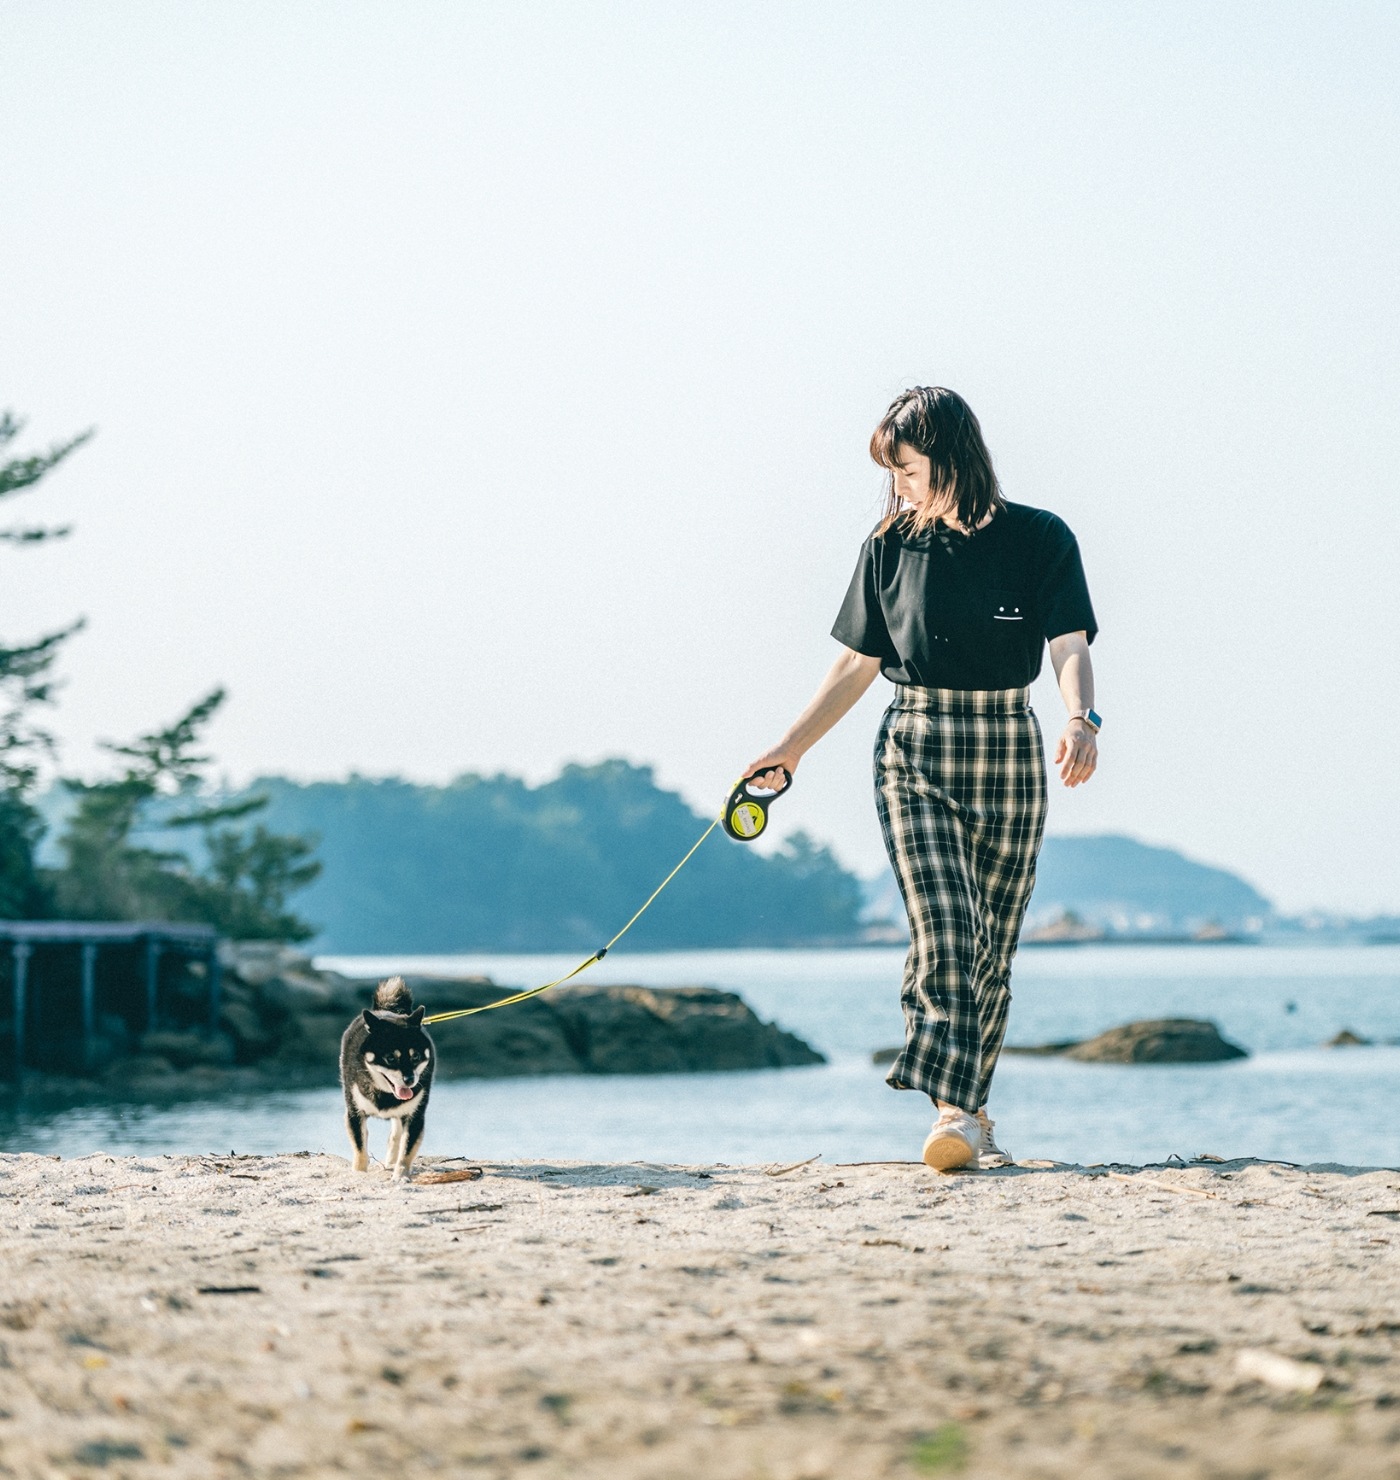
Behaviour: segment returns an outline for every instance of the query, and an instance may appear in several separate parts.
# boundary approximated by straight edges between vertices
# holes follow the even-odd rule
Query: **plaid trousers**
[[[901,993],[907,1040],[886,1078],[892,1088],[919,1090],[974,1114],[985,1103],[1006,1030],[1010,1001],[1009,973],[1033,884],[1045,820],[1047,787],[1042,737],[1025,689],[970,691],[899,686],[880,728],[875,750],[875,791],[884,840],[908,913],[911,937]]]

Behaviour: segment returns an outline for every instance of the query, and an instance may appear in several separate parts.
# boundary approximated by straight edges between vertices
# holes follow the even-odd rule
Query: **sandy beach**
[[[472,1181],[395,1183],[330,1156],[0,1158],[6,1236],[0,1264],[0,1476],[443,1474],[805,1480],[914,1475],[1130,1477],[1400,1476],[1399,1173],[1239,1162],[1131,1170],[1032,1164],[939,1178],[916,1164],[755,1167],[500,1163]],[[428,1176],[466,1165],[429,1159]]]

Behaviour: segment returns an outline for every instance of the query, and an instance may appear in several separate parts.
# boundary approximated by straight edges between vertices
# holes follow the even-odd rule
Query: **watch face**
[[[1101,716],[1094,710],[1090,708],[1087,713],[1087,721],[1097,730],[1101,728],[1102,722]]]

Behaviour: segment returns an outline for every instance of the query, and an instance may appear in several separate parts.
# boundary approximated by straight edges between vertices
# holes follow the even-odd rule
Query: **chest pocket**
[[[994,589],[988,593],[988,614],[995,628],[1013,630],[1024,630],[1024,625],[1029,619],[1029,606],[1020,592],[1007,589]]]

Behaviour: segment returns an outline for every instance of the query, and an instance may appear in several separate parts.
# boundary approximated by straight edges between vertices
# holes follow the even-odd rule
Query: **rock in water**
[[[825,1063],[824,1056],[790,1033],[759,1018],[738,994],[705,987],[653,988],[577,984],[504,1008],[435,1027],[440,1073],[444,1078],[591,1073],[669,1073],[781,1067]],[[345,1023],[369,1002],[374,983],[350,981],[286,954],[273,963],[274,973],[255,986],[236,968],[226,974],[224,1021],[237,1040],[238,1063],[262,1064],[274,1055],[279,1073],[333,1074]],[[408,977],[415,1001],[427,1004],[429,1013],[484,1006],[508,995],[511,989],[482,978],[451,980]],[[242,1038],[265,1030],[275,1022],[270,1043]],[[235,1005],[247,1008],[234,1024]]]
[[[1160,1019],[1139,1021],[1118,1027],[1066,1049],[1063,1056],[1087,1062],[1128,1063],[1190,1063],[1222,1061],[1248,1057],[1247,1051],[1223,1038],[1215,1022],[1189,1019]]]
[[[595,1073],[667,1073],[783,1067],[824,1063],[826,1058],[793,1034],[760,1019],[738,994],[705,987],[657,989],[637,986],[583,986],[561,989],[549,1005],[562,1021],[568,1043],[586,1070]]]
[[[447,1078],[564,1074],[656,1074],[773,1068],[824,1063],[826,1057],[796,1036],[761,1018],[736,994],[711,988],[572,985],[504,1008],[435,1027],[440,1076]],[[349,1020],[371,1003],[374,984],[317,969],[309,958],[283,947],[259,943],[223,947],[224,976],[219,1031],[162,1029],[139,1040],[139,1053],[117,1060],[82,1094],[159,1096],[261,1087],[272,1081],[281,1089],[335,1083],[341,1037]],[[512,991],[485,978],[448,980],[410,977],[414,998],[434,1012],[487,1006]]]
[[[1003,1054],[1045,1056],[1063,1056],[1070,1050],[1080,1046],[1081,1040],[1067,1040],[1038,1045],[1005,1045],[1002,1050]]]
[[[1343,1029],[1323,1044],[1328,1047],[1369,1046],[1373,1041],[1348,1029]]]

